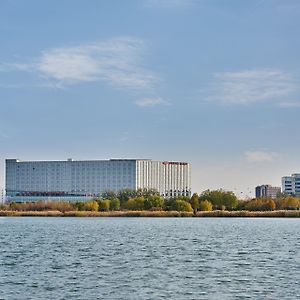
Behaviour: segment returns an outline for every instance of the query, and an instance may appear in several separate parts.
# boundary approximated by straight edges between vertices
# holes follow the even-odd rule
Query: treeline
[[[101,197],[89,201],[75,202],[77,203],[62,201],[43,201],[20,203],[14,203],[4,204],[0,206],[0,210],[25,211],[58,211],[62,212],[77,211],[89,211],[93,212],[100,211],[104,212],[113,211],[167,211],[192,212],[195,214],[199,211],[211,211],[215,210],[222,211],[263,211],[286,210],[298,210],[300,207],[300,202],[298,198],[283,195],[281,198],[274,200],[272,199],[262,198],[247,200],[238,200],[235,194],[229,191],[219,190],[207,190],[199,195],[196,193],[189,197],[180,196],[168,199],[162,198],[156,190],[134,190],[126,189],[116,193],[108,191],[102,194]]]

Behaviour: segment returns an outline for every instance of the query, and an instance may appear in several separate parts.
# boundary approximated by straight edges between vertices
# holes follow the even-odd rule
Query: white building
[[[289,176],[282,177],[282,192],[287,194],[292,195],[300,196],[300,174],[298,173],[296,173]]]
[[[126,188],[133,189],[156,189],[163,197],[170,197],[180,195],[190,196],[191,192],[191,185],[190,164],[185,162],[166,162],[154,161],[146,159],[117,159],[103,160],[75,161],[71,159],[64,161],[22,161],[15,159],[6,159],[6,195],[8,201],[32,201],[38,199],[56,198],[68,200],[75,200],[88,199],[100,195],[106,191],[118,191]]]

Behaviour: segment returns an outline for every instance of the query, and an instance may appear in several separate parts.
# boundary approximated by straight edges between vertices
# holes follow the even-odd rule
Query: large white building
[[[52,198],[71,200],[76,200],[87,199],[100,195],[106,191],[117,191],[128,188],[131,189],[156,189],[163,197],[171,197],[180,195],[191,196],[191,171],[190,164],[186,162],[155,161],[146,159],[119,159],[75,161],[71,159],[64,161],[23,161],[16,159],[6,159],[6,196],[8,201],[33,201],[37,199]]]
[[[282,177],[282,192],[286,194],[300,196],[300,175],[299,173],[295,173],[290,176],[286,176]]]

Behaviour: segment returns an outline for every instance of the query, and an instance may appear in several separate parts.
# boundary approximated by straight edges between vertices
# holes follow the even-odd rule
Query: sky
[[[192,166],[192,191],[200,193],[205,190],[221,188],[234,191],[241,198],[253,196],[255,185],[268,184],[280,186],[282,176],[300,172],[300,135],[298,131],[300,118],[300,0],[107,0],[53,0],[49,1],[29,0],[0,0],[0,189],[4,187],[6,158],[18,158],[22,160],[141,158],[167,161],[189,161]]]

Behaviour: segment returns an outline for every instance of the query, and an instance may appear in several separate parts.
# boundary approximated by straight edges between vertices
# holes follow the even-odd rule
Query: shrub
[[[199,210],[202,211],[212,211],[213,207],[213,205],[207,200],[203,200],[205,201],[201,201],[199,205]]]
[[[117,210],[121,209],[120,208],[120,200],[116,198],[115,199],[111,199],[110,202],[110,209],[114,211]]]
[[[158,195],[150,195],[145,199],[144,206],[146,210],[162,210],[162,209],[164,205],[164,198]]]
[[[283,209],[290,210],[294,210],[299,209],[300,205],[300,200],[298,198],[292,197],[287,197],[285,198],[279,199],[277,200],[277,204],[278,208]]]
[[[95,201],[87,201],[89,202],[85,202],[83,206],[83,210],[88,211],[98,211],[99,209],[99,204]]]
[[[245,210],[254,211],[271,211],[276,209],[276,205],[274,201],[274,200],[266,198],[256,198],[258,199],[253,199],[249,201],[246,201],[244,207]]]
[[[103,200],[99,201],[99,210],[102,211],[109,211],[110,209],[110,203],[111,201],[107,199],[105,200]]]
[[[74,209],[74,205],[69,202],[61,201],[44,200],[42,201],[33,202],[15,203],[10,203],[9,208],[13,210],[20,211],[62,211],[60,212],[70,211]]]
[[[177,211],[189,212],[193,212],[193,208],[192,208],[191,204],[183,200],[175,200],[173,204],[173,209]]]
[[[197,193],[194,193],[191,198],[190,201],[190,203],[194,211],[195,214],[199,208],[199,197]]]
[[[139,211],[144,210],[144,203],[145,201],[143,197],[138,197],[134,198],[129,198],[125,205],[124,205],[126,209],[131,210],[137,210]]]
[[[223,205],[224,206],[229,210],[231,210],[237,207],[238,203],[238,202],[237,198],[233,192],[229,191],[225,191],[221,189],[218,190],[212,190],[214,191],[207,190],[203,192],[199,198],[201,202],[202,201],[206,200],[212,203],[214,208],[217,209],[221,209]]]
[[[84,211],[84,202],[76,202],[74,206],[75,210],[82,211]]]

